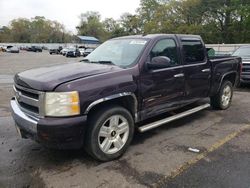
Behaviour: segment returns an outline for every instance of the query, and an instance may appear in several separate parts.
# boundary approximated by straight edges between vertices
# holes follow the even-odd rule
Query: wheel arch
[[[138,122],[138,113],[137,115],[138,107],[138,103],[137,98],[135,94],[131,92],[122,92],[124,93],[120,93],[105,97],[97,100],[91,103],[86,109],[84,113],[85,114],[87,115],[92,113],[97,109],[104,106],[109,105],[119,105],[127,109],[131,114],[135,122]]]
[[[230,81],[234,87],[237,81],[237,72],[236,71],[232,71],[230,72],[229,72],[223,75],[220,82],[218,89],[216,93],[220,90],[221,87],[223,82],[226,80]]]

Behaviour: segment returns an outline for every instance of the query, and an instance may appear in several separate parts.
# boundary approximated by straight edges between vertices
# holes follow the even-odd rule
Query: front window
[[[180,63],[178,59],[177,47],[175,41],[172,39],[163,39],[159,41],[158,41],[150,53],[150,58],[152,61],[152,58],[159,56],[164,56],[169,58],[171,66],[176,66],[180,65]]]
[[[238,56],[244,58],[250,58],[250,47],[241,47],[235,51],[232,55],[234,56]]]
[[[104,43],[96,49],[89,55],[88,55],[86,59],[90,62],[97,63],[108,63],[116,65],[120,67],[125,68],[130,66],[135,63],[140,54],[145,46],[147,42],[147,40],[141,39],[113,39],[115,40],[110,40]]]

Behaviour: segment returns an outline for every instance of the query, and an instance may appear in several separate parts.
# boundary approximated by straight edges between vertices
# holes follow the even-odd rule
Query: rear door
[[[167,68],[151,69],[145,70],[141,75],[140,84],[141,90],[140,88],[142,99],[143,99],[142,103],[142,107],[143,111],[142,113],[143,119],[151,117],[162,113],[170,110],[179,106],[184,95],[184,78],[183,69],[179,55],[179,48],[174,38],[164,38],[157,41],[150,52],[148,57],[148,61],[151,61],[155,57],[160,56],[164,56],[170,58],[171,62],[171,66]]]
[[[210,89],[210,81],[211,69],[210,71],[211,66],[209,61],[208,61],[206,53],[206,49],[201,39],[197,37],[198,38],[181,38],[180,40],[182,50],[184,66],[185,82],[185,98],[186,102],[192,102],[192,100],[196,100],[200,98],[207,97]]]

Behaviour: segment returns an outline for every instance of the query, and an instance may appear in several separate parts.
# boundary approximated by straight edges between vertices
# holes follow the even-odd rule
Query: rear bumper
[[[77,149],[83,146],[84,137],[84,133],[86,128],[87,120],[87,116],[64,118],[37,118],[31,117],[21,111],[18,105],[15,100],[11,100],[12,115],[17,127],[20,129],[21,135],[24,138],[30,138],[36,141],[49,148],[64,149]]]

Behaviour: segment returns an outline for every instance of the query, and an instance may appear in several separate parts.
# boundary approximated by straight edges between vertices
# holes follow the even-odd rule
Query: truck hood
[[[121,70],[122,69],[116,66],[99,64],[80,62],[76,62],[78,63],[72,63],[61,65],[47,67],[28,70],[20,73],[16,74],[14,78],[15,83],[24,87],[31,88],[36,90],[45,91],[52,91],[59,85],[63,83],[82,78],[93,76],[100,74]]]

